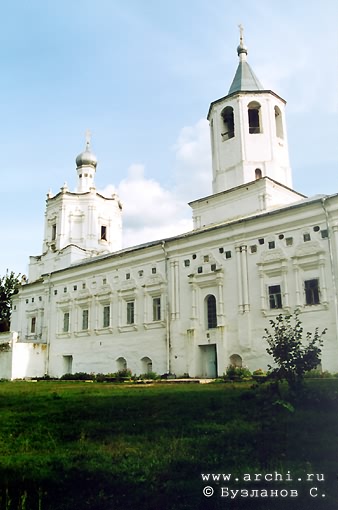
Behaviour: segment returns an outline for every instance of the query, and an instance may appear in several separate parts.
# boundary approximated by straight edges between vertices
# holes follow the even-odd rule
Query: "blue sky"
[[[1,235],[0,276],[8,269],[27,274],[28,256],[40,254],[42,246],[45,197],[50,187],[55,194],[66,180],[72,190],[76,185],[75,158],[84,148],[86,129],[92,131],[92,147],[98,159],[96,183],[98,189],[112,188],[120,194],[124,205],[125,246],[181,232],[190,228],[190,210],[186,203],[211,192],[211,173],[208,128],[205,118],[210,102],[227,94],[237,66],[238,24],[244,24],[249,62],[262,83],[287,100],[287,118],[290,155],[295,189],[307,195],[338,193],[337,116],[338,103],[337,52],[338,48],[336,24],[338,9],[336,0],[324,0],[320,3],[310,0],[275,2],[264,0],[173,0],[169,2],[150,0],[29,0],[13,0],[2,5],[0,43],[1,79],[0,83],[1,145],[0,231]]]

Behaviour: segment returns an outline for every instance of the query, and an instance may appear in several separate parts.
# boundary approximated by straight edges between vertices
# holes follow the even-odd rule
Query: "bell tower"
[[[211,103],[208,115],[210,126],[212,155],[213,189],[214,194],[231,189],[264,177],[268,177],[287,187],[292,189],[292,178],[289,160],[285,116],[285,100],[272,91],[264,88],[247,62],[248,51],[244,43],[242,27],[240,25],[240,41],[237,51],[239,59],[237,70],[227,95]]]
[[[78,155],[76,159],[77,187],[75,191],[70,191],[66,183],[55,196],[48,192],[46,202],[44,236],[42,251],[41,255],[30,257],[29,272],[30,281],[36,280],[43,274],[62,269],[80,261],[84,259],[115,252],[122,248],[122,206],[118,196],[114,193],[109,196],[104,195],[96,190],[94,179],[97,167],[97,159],[91,150],[90,137],[87,131],[85,150]]]

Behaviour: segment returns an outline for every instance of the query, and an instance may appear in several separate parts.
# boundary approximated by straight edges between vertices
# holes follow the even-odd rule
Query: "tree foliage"
[[[13,295],[18,292],[19,286],[19,279],[20,275],[16,275],[13,271],[9,272],[7,268],[6,274],[0,278],[0,332],[9,331],[10,327],[10,322],[12,306],[11,300]]]
[[[301,320],[299,318],[299,309],[292,314],[284,316],[281,314],[277,316],[275,320],[270,320],[272,332],[265,328],[266,336],[262,337],[268,342],[267,353],[273,357],[275,363],[275,367],[269,366],[273,376],[280,380],[286,380],[291,390],[295,389],[301,385],[305,373],[317,367],[320,362],[321,350],[323,343],[323,336],[326,332],[326,328],[320,333],[317,327],[313,333],[310,332],[304,333]]]

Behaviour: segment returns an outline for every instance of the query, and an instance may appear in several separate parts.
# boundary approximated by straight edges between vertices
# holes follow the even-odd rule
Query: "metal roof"
[[[229,90],[228,94],[241,91],[260,91],[264,90],[264,88],[250,66],[245,59],[239,62],[235,76]]]

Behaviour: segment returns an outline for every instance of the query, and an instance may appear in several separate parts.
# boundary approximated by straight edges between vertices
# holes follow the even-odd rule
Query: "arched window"
[[[255,170],[255,179],[257,180],[262,178],[262,173],[261,169],[257,168]]]
[[[253,134],[257,134],[262,132],[261,119],[261,105],[257,102],[251,102],[248,106],[248,115],[249,129],[249,133]]]
[[[127,369],[127,362],[125,358],[123,357],[119,357],[116,361],[117,371],[118,369],[118,371]]]
[[[237,354],[234,354],[230,356],[230,365],[237,367],[242,367],[242,358],[241,356]]]
[[[234,125],[234,117],[233,108],[229,106],[226,106],[221,113],[222,121],[222,131],[221,135],[223,140],[227,140],[234,137],[235,136]]]
[[[145,374],[149,374],[151,371],[152,373],[152,360],[148,357],[146,356],[141,359],[142,369],[142,373]]]
[[[207,325],[207,329],[212,329],[217,327],[217,316],[216,299],[214,295],[208,295],[206,298],[206,307]]]
[[[275,116],[275,120],[276,136],[283,139],[284,138],[283,129],[282,115],[281,111],[278,106],[275,106],[274,108]]]

